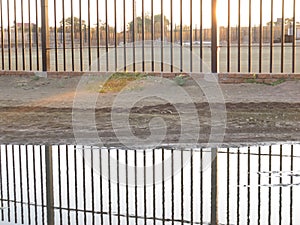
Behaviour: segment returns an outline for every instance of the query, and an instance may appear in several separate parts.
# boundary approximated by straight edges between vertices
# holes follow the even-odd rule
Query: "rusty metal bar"
[[[228,8],[228,14],[227,21],[228,19],[227,30],[227,72],[231,72],[230,71],[231,62],[230,64],[231,59],[230,61],[231,51],[231,17],[230,19],[231,13],[231,4],[230,0],[228,0],[228,4],[227,2]]]
[[[42,25],[41,29],[42,35],[42,51],[43,67],[43,71],[49,71],[50,69],[50,61],[49,42],[49,30],[48,11],[48,0],[41,0],[41,19]]]
[[[211,13],[212,17],[212,21],[211,36],[212,34],[211,41],[211,69],[212,73],[218,73],[219,71],[219,33],[217,17],[217,8],[218,0],[212,0],[212,11]]]
[[[54,196],[53,189],[54,191],[53,180],[53,163],[52,150],[52,146],[45,146],[45,150],[46,173],[46,177],[47,203],[47,224],[49,225],[53,225],[55,224],[54,217],[54,207],[53,209],[54,203]],[[26,165],[28,163],[27,161]]]
[[[220,224],[218,222],[218,150],[217,148],[213,148],[212,150],[211,148],[211,225],[216,225]]]

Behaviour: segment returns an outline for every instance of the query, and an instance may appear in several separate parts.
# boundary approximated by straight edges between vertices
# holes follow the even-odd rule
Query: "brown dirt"
[[[29,77],[7,76],[0,76],[0,143],[5,144],[75,144],[72,121],[72,112],[73,100],[80,77],[50,79]],[[300,141],[300,81],[291,81],[273,87],[260,84],[247,84],[221,85],[226,104],[227,122],[224,143],[244,143]],[[161,117],[166,123],[168,128],[164,143],[176,143],[180,135],[180,118],[174,107],[178,104],[186,104],[181,102],[172,104],[159,101],[150,101],[136,105],[137,106],[131,109],[130,122],[132,131],[137,137],[144,138],[150,135],[148,124],[153,117]],[[95,116],[99,136],[106,145],[120,145],[111,123],[111,105],[117,94],[100,94],[101,101],[97,101]],[[185,88],[189,94],[193,96],[199,117],[201,131],[199,138],[199,143],[205,143],[208,139],[211,127],[211,116],[209,106],[202,93],[191,84],[187,83]],[[191,132],[195,129],[193,120],[188,120]],[[91,130],[83,130],[88,135]],[[124,129],[120,126],[120,130]]]

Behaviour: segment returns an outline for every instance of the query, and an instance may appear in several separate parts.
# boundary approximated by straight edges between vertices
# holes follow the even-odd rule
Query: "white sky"
[[[211,19],[211,0],[203,0],[203,27],[210,27]],[[227,20],[228,0],[219,0],[219,24],[225,26],[227,25]],[[248,26],[249,8],[249,0],[241,0],[241,22],[242,26]],[[193,16],[193,27],[198,26],[199,28],[200,20],[200,0],[192,0],[193,4],[192,10]],[[116,0],[117,10],[117,28],[119,32],[123,29],[123,0]],[[252,26],[259,24],[260,0],[252,0]],[[264,24],[271,20],[271,12],[270,6],[271,4],[271,0],[262,0],[263,4],[263,22]],[[231,22],[232,26],[236,26],[238,19],[238,0],[231,0]],[[189,26],[190,4],[190,0],[183,0],[183,23]],[[180,10],[180,0],[173,0],[173,24],[179,24],[180,20],[179,16]],[[114,24],[114,0],[108,0],[108,22],[112,27]],[[133,16],[133,12],[132,8],[133,0],[126,0],[126,24],[132,20]],[[293,0],[285,0],[285,17],[293,17]],[[91,7],[91,25],[96,24],[97,19],[96,8],[96,0],[90,0]],[[281,4],[282,0],[274,0],[274,20],[281,17]],[[54,25],[54,0],[49,0],[49,22],[50,26]],[[105,21],[105,0],[99,0],[99,16],[102,21]],[[7,0],[2,0],[3,22],[5,27],[7,27]],[[82,19],[88,21],[88,13],[87,0],[82,0]],[[62,0],[57,0],[57,26],[62,18]],[[69,17],[71,14],[71,0],[65,0],[65,18]],[[10,22],[13,26],[14,18],[14,0],[9,0],[10,8]],[[164,0],[164,13],[169,19],[170,15],[170,0]],[[30,0],[31,8],[31,22],[35,24],[35,0]],[[154,14],[160,14],[161,8],[161,0],[154,0]],[[17,12],[17,22],[21,22],[21,0],[16,0]],[[28,22],[28,0],[24,0],[24,23]],[[79,0],[73,0],[74,8],[74,16],[79,17]],[[136,12],[137,16],[141,16],[142,9],[141,0],[136,0]],[[145,0],[145,13],[151,14],[151,0]],[[296,17],[299,22],[300,20],[300,11],[296,10]],[[296,0],[296,9],[300,8],[300,0]],[[40,10],[40,0],[38,0],[38,7]]]

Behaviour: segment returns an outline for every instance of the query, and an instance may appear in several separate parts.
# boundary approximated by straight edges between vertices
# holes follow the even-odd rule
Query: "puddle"
[[[86,163],[76,146],[53,146],[52,160],[53,164],[53,175],[54,224],[210,224],[211,192],[211,168],[202,171],[200,166],[206,156],[205,151],[195,150],[191,161],[187,160],[183,169],[178,171],[174,171],[173,176],[166,176],[171,169],[167,166],[182,162],[171,160],[172,164],[161,164],[176,155],[186,159],[190,159],[191,155],[189,151],[170,150],[126,151],[111,148],[108,155],[118,163],[111,163],[109,168],[103,168],[108,164],[103,163],[93,170],[90,163]],[[269,146],[242,148],[219,149],[218,162],[219,220],[220,224],[265,224],[269,223],[274,224],[288,224],[292,218],[292,224],[300,224],[300,218],[297,214],[300,208],[294,199],[300,199],[300,145],[285,145],[275,145],[271,147],[271,153]],[[7,146],[1,145],[0,186],[1,199],[0,218],[3,224],[44,224],[47,217],[46,159],[44,146]],[[146,171],[145,185],[134,186],[121,182],[124,175],[128,182],[143,177]],[[93,158],[99,158],[108,149],[94,151]],[[100,171],[110,173],[110,180],[99,174]],[[159,177],[164,181],[153,184],[153,180],[159,181]],[[91,147],[86,147],[85,151],[92,151]],[[122,165],[128,166],[121,172]],[[153,171],[153,164],[157,165]]]

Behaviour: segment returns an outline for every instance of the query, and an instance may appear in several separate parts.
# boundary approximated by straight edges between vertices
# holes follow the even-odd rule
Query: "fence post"
[[[212,16],[212,20],[211,39],[211,69],[212,73],[218,73],[219,71],[219,30],[217,16],[217,4],[218,0],[212,0],[212,13],[211,11]]]
[[[46,172],[46,184],[47,208],[47,225],[54,225],[54,204],[53,185],[53,171],[52,152],[52,146],[46,146],[45,149],[45,154]]]
[[[42,25],[41,28],[42,46],[42,55],[43,71],[49,71],[50,69],[50,61],[49,42],[49,30],[48,11],[48,0],[41,0],[41,21]]]
[[[211,153],[211,161],[212,159],[211,166],[211,225],[218,225],[218,149],[216,148],[212,148]]]

